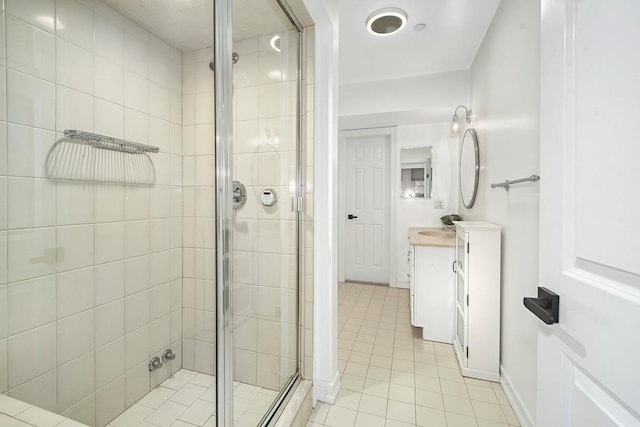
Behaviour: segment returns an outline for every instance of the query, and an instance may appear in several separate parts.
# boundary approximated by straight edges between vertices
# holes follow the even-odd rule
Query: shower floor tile
[[[164,427],[214,427],[216,419],[215,414],[215,376],[213,376],[182,369],[166,380],[161,384],[111,422],[107,427],[151,427],[155,426]],[[256,426],[277,395],[275,391],[242,383],[234,382],[234,389],[235,409],[234,418],[236,426]]]

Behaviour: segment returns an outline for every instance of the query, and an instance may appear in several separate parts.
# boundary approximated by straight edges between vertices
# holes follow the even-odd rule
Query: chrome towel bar
[[[504,191],[509,191],[511,185],[516,184],[527,182],[537,182],[541,179],[539,175],[532,175],[528,177],[512,180],[507,180],[503,182],[491,184],[491,188],[497,188],[502,187],[506,190]]]

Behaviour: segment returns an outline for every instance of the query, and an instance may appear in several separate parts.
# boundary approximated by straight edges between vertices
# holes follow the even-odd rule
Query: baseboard
[[[319,380],[314,380],[314,406],[317,401],[321,401],[330,404],[334,404],[337,398],[338,393],[340,389],[340,373],[336,371],[336,374],[331,382],[326,382]]]
[[[500,370],[501,376],[500,383],[506,396],[509,401],[514,412],[521,426],[522,427],[534,427],[535,424],[533,418],[527,409],[519,394],[513,386],[509,376],[504,370],[503,366],[500,366]]]
[[[409,282],[406,282],[398,281],[394,284],[392,284],[389,286],[396,288],[409,289],[410,287],[410,286]]]

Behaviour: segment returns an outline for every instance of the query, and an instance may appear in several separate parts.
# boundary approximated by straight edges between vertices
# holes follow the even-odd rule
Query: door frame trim
[[[387,161],[389,177],[389,209],[387,219],[389,245],[388,256],[388,284],[392,287],[397,287],[397,266],[395,260],[395,255],[397,251],[395,227],[396,223],[396,199],[397,187],[391,177],[399,175],[399,163],[397,145],[397,127],[382,127],[380,128],[372,128],[348,130],[340,130],[339,135],[338,162],[339,175],[338,183],[338,282],[345,282],[345,258],[346,202],[346,151],[347,141],[351,138],[359,138],[371,136],[379,136],[388,137],[388,143],[389,155]]]

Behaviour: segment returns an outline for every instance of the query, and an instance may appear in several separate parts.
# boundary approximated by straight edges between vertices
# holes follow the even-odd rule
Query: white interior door
[[[559,323],[549,326],[541,323],[538,336],[538,386],[536,424],[540,426],[640,426],[640,267],[640,166],[640,146],[635,125],[640,107],[640,56],[636,50],[640,43],[640,2],[636,0],[542,0],[541,50],[541,204],[540,283],[560,296]]]
[[[350,137],[345,140],[346,168],[345,174],[346,192],[345,208],[347,217],[345,231],[345,279],[353,281],[389,283],[389,256],[388,252],[389,240],[389,175],[389,136],[371,136]]]

